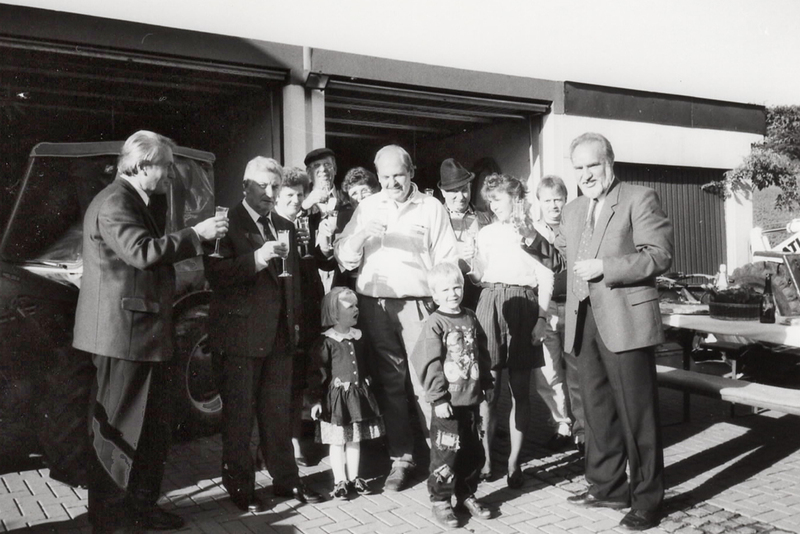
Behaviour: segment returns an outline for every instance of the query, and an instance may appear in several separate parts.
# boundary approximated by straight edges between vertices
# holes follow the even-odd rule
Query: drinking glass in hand
[[[327,238],[329,248],[333,248],[335,233],[337,228],[338,222],[338,218],[339,212],[335,209],[330,210],[326,218],[329,220],[328,223],[330,226],[331,231]]]
[[[286,247],[286,254],[281,257],[282,261],[282,271],[279,275],[279,277],[291,277],[292,275],[287,271],[286,266],[286,260],[289,254],[290,236],[290,230],[280,229],[282,230],[277,230],[277,234],[278,241]]]
[[[215,210],[215,217],[227,217],[228,209],[230,208],[221,206],[217,206]],[[215,248],[213,253],[208,256],[218,258],[223,258],[219,251],[220,242],[220,238],[217,238],[215,244]]]
[[[303,258],[306,259],[314,257],[310,253],[308,245],[310,237],[309,222],[309,218],[306,216],[300,216],[296,218],[295,223],[298,230],[302,231],[302,236],[303,234],[305,240],[302,244],[303,250]]]

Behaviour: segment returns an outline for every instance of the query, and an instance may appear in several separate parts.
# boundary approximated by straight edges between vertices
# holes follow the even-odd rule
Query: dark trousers
[[[479,434],[480,425],[479,406],[453,406],[453,418],[443,419],[432,413],[430,431],[431,447],[430,475],[427,483],[431,501],[449,501],[454,494],[459,502],[474,494],[477,489],[481,469],[485,461],[484,451]]]
[[[168,385],[168,375],[172,368],[167,362],[136,362],[94,355],[93,362],[97,370],[97,392],[92,424],[92,438],[95,454],[89,470],[89,519],[100,531],[106,525],[124,523],[130,508],[154,506],[158,499],[171,437],[171,400]]]
[[[585,302],[581,307],[578,326],[583,325],[578,353],[580,383],[585,415],[585,471],[591,494],[600,498],[623,499],[630,497],[633,509],[652,510],[660,507],[664,497],[664,471],[663,448],[660,426],[654,352],[653,347],[617,353],[610,351],[603,342],[597,329],[592,306]],[[626,474],[626,463],[630,470],[630,481]]]
[[[299,481],[298,469],[295,463],[291,441],[292,433],[292,355],[282,348],[265,358],[251,358],[226,355],[215,355],[221,367],[220,392],[223,402],[222,440],[223,444],[222,467],[222,481],[229,494],[250,496],[255,489],[255,478],[254,463],[250,448],[254,417],[258,426],[259,445],[274,485],[289,488],[296,486]]]

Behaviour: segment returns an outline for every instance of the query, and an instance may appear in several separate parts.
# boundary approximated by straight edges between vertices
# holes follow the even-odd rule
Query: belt
[[[534,291],[534,293],[538,295],[538,287],[533,288],[529,286],[519,285],[500,283],[494,283],[480,282],[479,286],[485,289],[509,289],[530,290]]]
[[[554,302],[558,304],[564,304],[566,301],[566,295],[561,295],[557,296],[553,296],[551,300]]]

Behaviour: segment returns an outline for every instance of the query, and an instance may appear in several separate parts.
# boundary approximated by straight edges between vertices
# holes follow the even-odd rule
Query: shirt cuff
[[[268,264],[262,257],[261,250],[259,247],[254,253],[254,257],[256,272],[258,272],[266,268]]]

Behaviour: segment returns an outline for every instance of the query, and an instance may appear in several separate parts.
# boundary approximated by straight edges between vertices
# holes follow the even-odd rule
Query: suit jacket
[[[300,292],[301,282],[295,229],[292,223],[274,213],[271,217],[276,230],[286,229],[290,231],[290,252],[287,262],[287,269],[293,276],[288,278],[278,278],[282,268],[280,257],[272,259],[268,267],[256,273],[254,251],[263,245],[264,241],[255,223],[241,202],[229,212],[229,230],[220,243],[221,259],[204,256],[205,273],[213,291],[209,314],[209,342],[212,350],[239,357],[265,357],[272,354],[277,336],[279,327],[286,328],[286,338],[292,345],[296,345],[299,326],[301,296]],[[291,357],[293,351],[289,350],[286,354]]]
[[[83,273],[75,320],[73,345],[78,349],[104,356],[143,362],[167,361],[172,357],[172,307],[175,290],[175,276],[173,263],[198,255],[201,251],[199,238],[191,227],[164,236],[141,197],[128,181],[118,178],[99,193],[91,202],[84,217],[83,230]]]
[[[593,232],[589,258],[602,258],[604,273],[602,277],[589,283],[590,300],[600,335],[607,347],[615,353],[657,345],[664,341],[655,277],[667,271],[672,263],[674,238],[672,224],[663,211],[657,193],[650,188],[616,182],[608,192]],[[571,353],[574,349],[579,302],[572,290],[574,276],[573,267],[589,207],[589,198],[582,196],[565,205],[555,243],[557,249],[565,256],[568,275],[564,350]]]

